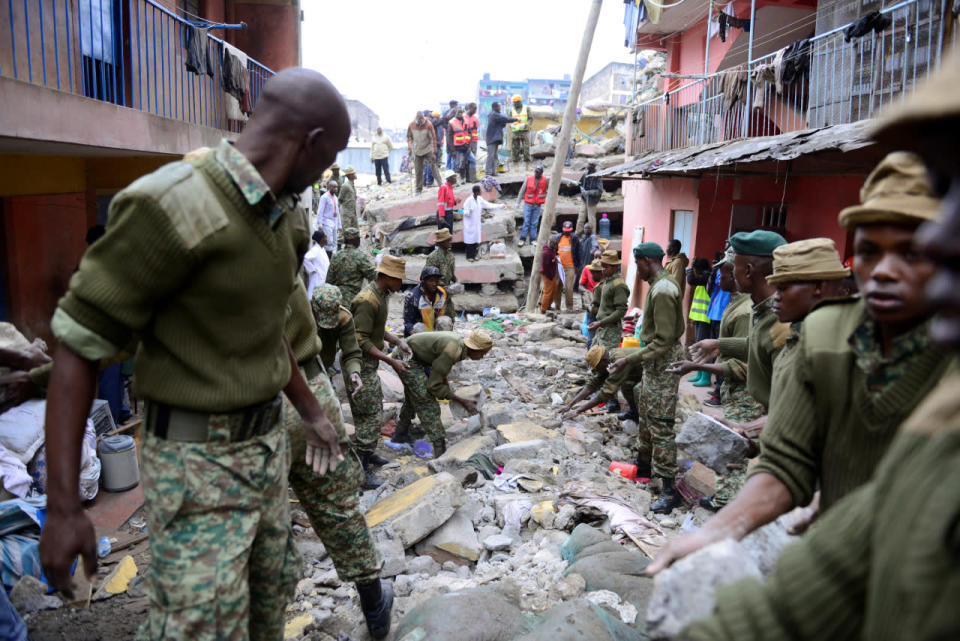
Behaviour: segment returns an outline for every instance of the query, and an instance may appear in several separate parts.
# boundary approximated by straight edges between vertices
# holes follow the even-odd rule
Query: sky
[[[340,1],[302,0],[302,64],[326,75],[346,98],[361,100],[379,116],[382,127],[405,129],[417,110],[438,107],[454,98],[462,102],[476,101],[477,84],[486,72],[494,79],[563,78],[564,74],[573,74],[590,5],[589,0],[490,0],[467,2],[444,0],[348,0]],[[611,61],[632,62],[633,57],[624,46],[623,3],[618,0],[604,1],[586,69],[585,80]]]

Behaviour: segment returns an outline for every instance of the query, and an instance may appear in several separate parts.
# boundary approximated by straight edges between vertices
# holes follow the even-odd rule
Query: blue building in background
[[[478,83],[477,98],[481,135],[485,132],[487,119],[493,102],[500,102],[505,111],[510,105],[513,95],[520,94],[526,105],[550,107],[561,112],[564,109],[569,96],[571,81],[569,74],[560,79],[491,80],[489,73],[485,73]]]

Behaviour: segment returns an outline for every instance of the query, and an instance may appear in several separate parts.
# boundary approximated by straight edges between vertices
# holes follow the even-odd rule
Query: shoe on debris
[[[377,467],[385,465],[390,462],[390,461],[380,456],[374,452],[371,452],[368,459],[370,465]]]
[[[721,400],[715,395],[703,401],[704,404],[713,407],[719,407],[722,405]]]
[[[631,409],[624,412],[622,412],[617,416],[618,420],[623,421],[631,420],[638,423],[639,418],[638,414],[635,410]]]
[[[389,634],[391,625],[391,613],[394,597],[393,589],[390,583],[381,579],[362,585],[356,585],[360,599],[361,607],[371,637],[375,639],[383,639]]]
[[[717,512],[721,507],[714,503],[714,496],[710,497],[702,497],[699,501],[699,505],[705,509],[713,512]]]
[[[650,507],[651,511],[657,514],[668,514],[674,509],[683,505],[683,500],[681,496],[674,486],[674,479],[670,478],[662,478],[663,488],[659,496]]]

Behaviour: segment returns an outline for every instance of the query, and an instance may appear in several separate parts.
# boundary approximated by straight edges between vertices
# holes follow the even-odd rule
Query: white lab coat
[[[330,262],[328,255],[324,248],[318,244],[313,244],[312,248],[304,255],[303,265],[309,279],[307,289],[308,298],[312,299],[313,290],[320,284],[324,284]]]
[[[339,204],[338,197],[327,191],[320,199],[317,214],[317,222],[318,228],[322,229],[326,235],[327,241],[325,249],[332,251],[336,250],[338,238],[337,232],[342,226],[341,218],[339,214]]]
[[[463,233],[463,239],[465,244],[473,244],[481,242],[481,227],[482,211],[500,209],[505,206],[501,204],[493,204],[488,202],[481,197],[474,198],[472,195],[463,202],[463,220],[464,224]]]

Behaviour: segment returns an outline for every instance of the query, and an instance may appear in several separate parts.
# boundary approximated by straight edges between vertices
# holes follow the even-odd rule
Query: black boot
[[[376,467],[382,466],[387,464],[390,461],[380,456],[375,452],[371,452],[368,459],[370,465]]]
[[[714,503],[714,496],[709,497],[701,497],[699,500],[699,505],[705,509],[710,511],[715,512],[719,511],[720,507]]]
[[[643,453],[639,454],[636,462],[637,468],[636,478],[650,478],[652,475],[652,470],[649,458],[649,454],[645,455]]]
[[[364,472],[364,481],[361,489],[368,490],[376,489],[382,485],[382,483],[371,471],[371,465],[369,460],[372,452],[357,451],[358,455],[361,461]]]
[[[619,414],[621,410],[620,402],[618,398],[615,397],[606,402],[606,409],[607,413],[615,414]]]
[[[370,636],[375,639],[383,639],[389,634],[391,623],[391,613],[394,595],[391,583],[380,579],[366,584],[356,584],[362,611],[365,618]]]
[[[434,458],[438,458],[446,451],[446,447],[445,438],[440,438],[435,441],[432,441],[431,443],[433,447],[433,454]]]
[[[682,505],[683,499],[674,487],[674,478],[662,478],[663,490],[657,499],[651,506],[651,511],[657,514],[669,514],[673,509]]]
[[[395,443],[405,443],[412,444],[414,440],[413,436],[410,431],[410,423],[406,422],[398,421],[393,435],[390,440]]]
[[[621,413],[617,416],[620,421],[624,421],[629,420],[636,422],[640,419],[636,410],[631,408],[626,411]]]

